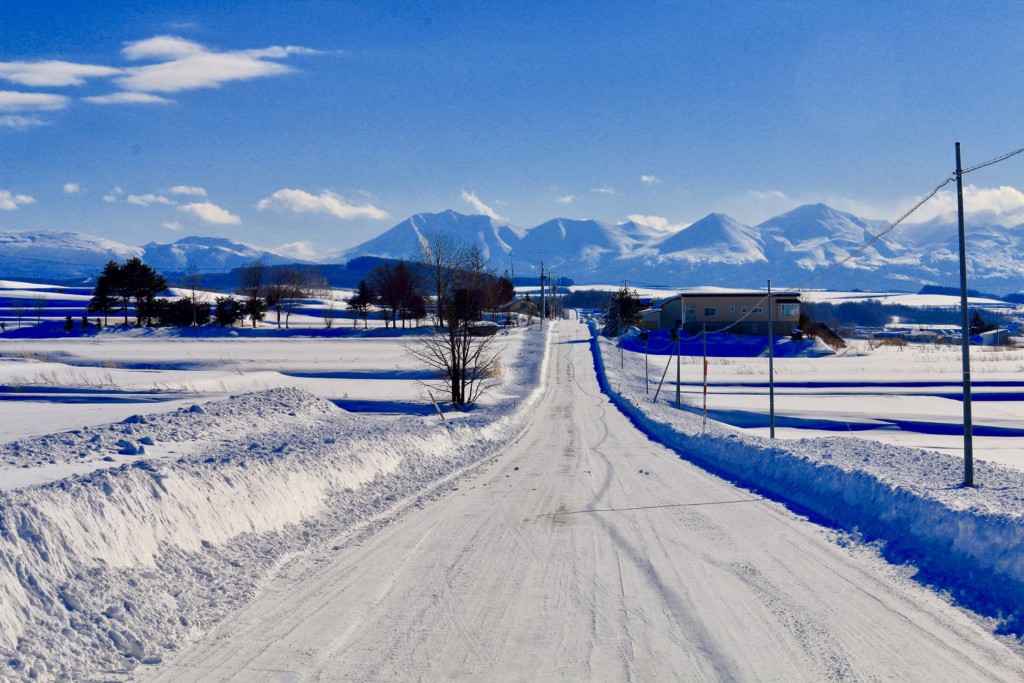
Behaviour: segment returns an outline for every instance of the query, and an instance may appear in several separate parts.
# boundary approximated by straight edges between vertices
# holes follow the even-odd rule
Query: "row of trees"
[[[354,295],[346,301],[349,309],[366,323],[370,310],[375,307],[381,311],[386,327],[397,327],[400,320],[404,328],[407,321],[417,322],[432,312],[436,328],[444,327],[453,298],[458,298],[457,317],[463,320],[479,320],[487,310],[496,316],[498,307],[512,300],[516,294],[509,275],[495,276],[478,248],[461,246],[445,233],[436,233],[423,240],[413,262],[400,261],[378,265],[367,279],[361,281]],[[428,304],[432,302],[432,311],[428,311]]]
[[[109,315],[119,312],[123,313],[125,326],[128,324],[129,307],[134,305],[136,325],[151,324],[158,312],[157,295],[167,289],[166,279],[138,257],[134,257],[122,264],[112,261],[108,262],[99,277],[87,310],[91,313],[101,314],[106,325]]]

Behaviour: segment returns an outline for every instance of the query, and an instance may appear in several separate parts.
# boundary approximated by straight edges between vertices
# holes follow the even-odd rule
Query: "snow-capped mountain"
[[[671,235],[652,245],[658,254],[660,263],[683,261],[691,263],[723,263],[738,265],[765,261],[763,238],[756,229],[742,224],[723,214],[713,213],[682,230]]]
[[[510,271],[517,275],[537,275],[543,260],[545,269],[583,284],[621,282],[678,287],[705,285],[756,287],[771,279],[775,287],[852,288],[915,291],[926,285],[958,286],[958,226],[938,220],[916,225],[902,225],[875,241],[890,223],[866,219],[819,204],[802,206],[751,227],[722,214],[713,213],[681,230],[660,229],[633,222],[614,224],[594,220],[554,219],[531,228],[514,227],[484,215],[466,215],[451,211],[416,214],[362,244],[324,260],[341,264],[360,256],[412,258],[422,238],[436,232],[479,247],[496,272]],[[140,248],[74,232],[0,232],[0,276],[58,279],[95,276],[106,261],[139,256],[162,272],[183,271],[191,261],[199,271],[224,271],[261,258],[271,265],[300,261],[281,251],[220,238],[188,237],[169,244],[150,243]],[[1006,227],[968,216],[969,287],[999,293],[1024,290],[1024,226]]]
[[[269,265],[301,262],[297,258],[275,250],[215,237],[187,237],[168,244],[151,243],[138,247],[82,233],[55,231],[0,231],[0,276],[62,280],[95,277],[109,260],[121,262],[133,257],[139,257],[159,271],[166,272],[185,271],[190,261],[198,271],[213,271],[230,270],[251,261],[262,259]]]
[[[261,259],[269,265],[277,265],[300,262],[295,257],[267,248],[234,241],[226,238],[192,236],[183,238],[169,244],[149,243],[143,246],[143,260],[157,270],[170,272],[186,270],[190,265],[199,271],[229,270],[249,262]]]
[[[418,214],[380,236],[342,254],[340,261],[358,254],[408,258],[413,254],[416,237],[431,231],[446,231],[467,242],[479,242],[491,255],[493,268],[505,270],[497,254],[513,254],[516,274],[537,274],[542,259],[547,270],[573,278],[580,284],[627,281],[676,287],[700,285],[761,286],[770,278],[779,287],[802,285],[824,288],[892,289],[914,291],[927,284],[954,286],[958,283],[957,226],[941,224],[904,225],[865,247],[890,225],[887,221],[869,220],[819,204],[802,206],[752,227],[715,212],[679,231],[660,230],[632,222],[618,225],[592,220],[554,219],[527,230],[505,225],[484,216],[465,216],[452,211]],[[996,225],[981,225],[969,229],[970,286],[999,292],[1024,289],[1024,226],[1009,228]],[[849,259],[823,277],[809,280],[844,259]]]
[[[381,234],[354,248],[342,251],[327,260],[332,263],[343,263],[361,256],[376,256],[384,258],[409,258],[415,253],[422,240],[432,233],[444,233],[463,243],[479,245],[485,257],[496,264],[512,250],[512,244],[518,243],[522,236],[522,231],[483,215],[465,215],[450,210],[438,213],[422,213],[414,215]]]
[[[22,231],[0,231],[0,274],[10,277],[33,277],[43,279],[67,279],[94,276],[101,271],[106,262],[112,259],[119,261],[142,255],[144,249],[118,242],[77,232],[59,231],[26,232]]]

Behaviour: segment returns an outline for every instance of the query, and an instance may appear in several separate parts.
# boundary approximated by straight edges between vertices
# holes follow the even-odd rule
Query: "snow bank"
[[[135,416],[118,424],[15,442],[0,448],[0,463],[56,466],[85,459],[108,468],[42,485],[0,492],[0,680],[76,680],[99,673],[123,675],[141,664],[158,664],[165,654],[199,635],[251,597],[263,577],[292,553],[329,544],[362,525],[384,523],[401,509],[437,495],[520,430],[527,412],[540,395],[539,381],[546,358],[545,337],[529,332],[513,374],[501,388],[510,398],[499,405],[457,416],[448,430],[434,417],[377,418],[346,413],[325,400],[295,389],[276,389],[159,415]]]
[[[918,578],[953,595],[972,610],[1001,619],[1004,631],[1024,633],[1024,472],[983,461],[975,462],[975,489],[963,488],[963,461],[948,455],[850,438],[825,438],[779,441],[747,434],[709,419],[705,430],[697,408],[674,409],[674,391],[667,383],[655,405],[645,393],[644,362],[641,354],[626,354],[625,368],[620,368],[619,352],[609,340],[595,336],[595,362],[605,391],[638,427],[693,461],[767,495],[795,504],[800,511],[817,516],[862,538],[883,541],[883,551],[891,561],[912,563],[919,571]],[[616,360],[605,365],[602,357],[608,353]]]

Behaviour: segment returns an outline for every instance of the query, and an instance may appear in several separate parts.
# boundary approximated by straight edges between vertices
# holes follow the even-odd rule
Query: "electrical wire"
[[[962,169],[961,174],[966,174],[999,163],[1019,154],[1024,153],[1024,147],[1012,151],[1004,154],[984,162],[977,164],[966,169]]]

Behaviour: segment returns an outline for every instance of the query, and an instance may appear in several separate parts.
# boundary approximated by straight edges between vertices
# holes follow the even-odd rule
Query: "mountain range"
[[[937,220],[915,225],[902,225],[880,239],[874,238],[889,227],[888,222],[863,219],[821,204],[801,206],[752,227],[715,212],[680,230],[659,229],[635,222],[612,224],[594,220],[554,219],[525,230],[482,215],[466,215],[451,211],[416,214],[356,247],[321,257],[320,263],[344,263],[356,257],[410,258],[421,238],[433,232],[445,232],[462,241],[478,245],[495,270],[521,276],[536,276],[543,261],[544,269],[582,284],[627,282],[632,286],[662,286],[677,288],[704,285],[760,287],[770,278],[774,287],[915,291],[926,285],[958,286],[958,233],[956,225]],[[183,271],[190,264],[200,271],[222,271],[262,257],[270,265],[298,262],[295,258],[276,250],[222,238],[189,237],[167,244],[151,243],[138,247],[72,232],[0,232],[0,276],[60,279],[94,276],[106,261],[138,256],[161,272]],[[1024,290],[1024,225],[1007,227],[982,221],[968,222],[967,239],[970,287],[1006,293]]]

